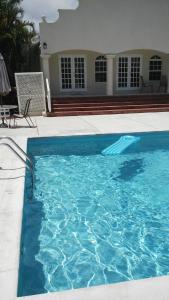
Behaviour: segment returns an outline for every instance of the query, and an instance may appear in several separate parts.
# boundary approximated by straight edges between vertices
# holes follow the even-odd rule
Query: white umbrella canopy
[[[11,90],[11,88],[9,80],[7,71],[3,56],[2,55],[0,52],[0,87],[1,103],[2,106],[2,96],[4,96],[8,94]]]

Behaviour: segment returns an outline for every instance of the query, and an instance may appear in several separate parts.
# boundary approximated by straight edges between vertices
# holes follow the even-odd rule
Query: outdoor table
[[[9,126],[5,123],[5,111],[8,111],[6,110],[10,111],[17,108],[19,106],[15,105],[3,105],[1,106],[0,107],[1,112],[3,109],[4,111],[4,118],[2,114],[1,116],[2,122],[0,125],[0,128],[4,128]]]

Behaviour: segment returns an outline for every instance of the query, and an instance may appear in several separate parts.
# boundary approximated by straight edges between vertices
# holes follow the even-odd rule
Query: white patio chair
[[[9,124],[7,120],[8,119],[10,119],[10,110],[6,108],[4,108],[2,107],[4,106],[0,107],[0,118],[2,121],[1,125],[0,123],[0,128],[4,127],[8,127],[9,129]]]
[[[148,92],[148,91],[152,93],[153,93],[153,84],[148,82],[148,83],[145,82],[143,76],[140,76],[140,84],[141,92],[145,92],[143,91]]]
[[[30,127],[34,127],[34,124],[29,114],[29,110],[30,106],[31,98],[30,98],[26,100],[26,102],[24,110],[22,114],[15,114],[15,113],[11,115],[10,119],[13,119],[14,121],[14,127],[16,127],[16,120],[19,119],[25,119],[27,123],[29,126]]]
[[[160,81],[158,89],[159,94],[161,92],[166,93],[167,91],[167,77],[164,75],[162,75]]]

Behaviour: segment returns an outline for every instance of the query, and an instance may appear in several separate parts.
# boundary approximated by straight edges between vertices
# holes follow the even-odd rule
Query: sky
[[[36,26],[36,30],[38,30],[38,25],[41,20],[42,15],[43,16],[47,16],[46,17],[47,22],[53,22],[57,20],[58,16],[57,10],[62,8],[65,9],[76,9],[78,5],[79,0],[23,0],[22,5],[23,8],[25,12],[24,17],[24,18],[34,22]]]

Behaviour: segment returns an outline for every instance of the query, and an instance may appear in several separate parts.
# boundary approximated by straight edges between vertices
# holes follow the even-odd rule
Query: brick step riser
[[[135,113],[140,113],[157,112],[162,112],[169,111],[169,107],[167,108],[151,108],[143,109],[145,108],[139,109],[127,109],[111,110],[91,111],[85,111],[67,112],[57,112],[47,113],[47,116],[51,117],[62,116],[67,116],[90,115],[94,115],[111,114],[118,114]]]
[[[139,93],[141,94],[136,94],[130,95],[132,94],[124,95],[113,95],[109,96],[105,95],[93,95],[85,96],[81,95],[63,96],[52,97],[52,99],[85,99],[92,98],[99,99],[97,98],[106,99],[111,99],[118,98],[116,99],[125,98],[141,98],[145,97],[148,98],[152,97],[157,98],[164,96],[169,96],[169,94],[167,93],[156,93],[152,94],[152,93],[147,94]]]
[[[85,107],[100,106],[98,105],[105,106],[109,106],[113,105],[117,106],[128,105],[150,105],[154,104],[158,105],[163,104],[161,105],[169,104],[169,101],[149,101],[143,102],[133,101],[130,101],[126,102],[97,102],[83,103],[85,102],[79,103],[81,102],[73,103],[68,103],[64,104],[60,103],[52,103],[52,107],[54,108],[55,107],[65,108],[66,107]]]
[[[104,109],[102,110],[113,109],[119,109],[136,108],[146,108],[163,107],[169,107],[169,103],[164,104],[164,103],[162,104],[143,104],[145,105],[139,104],[131,104],[133,105],[126,104],[128,105],[123,104],[119,105],[103,105],[105,104],[94,106],[72,106],[74,107],[68,106],[61,107],[59,106],[54,106],[52,107],[52,111],[68,111],[85,110],[99,110]]]
[[[83,100],[83,101],[66,102],[52,102],[52,105],[60,105],[64,106],[69,105],[87,105],[104,104],[129,104],[137,104],[152,103],[169,103],[169,99],[149,99],[145,100],[136,100],[120,101],[103,101],[105,100],[99,101],[92,101],[92,100],[89,102]]]
[[[154,111],[158,110],[156,111],[167,111],[169,110],[169,106],[164,108],[156,107],[158,108],[153,107],[149,107],[145,109],[146,108],[127,108],[129,109],[117,108],[101,109],[96,109],[88,110],[90,109],[86,110],[85,109],[73,110],[54,110],[53,113],[61,113],[65,114],[70,112],[72,114],[80,113],[81,112],[85,112],[83,113],[87,112],[89,113],[102,111],[104,113],[106,111],[114,112],[119,111],[123,111],[127,113],[130,109],[130,111],[136,111],[134,110],[140,111],[144,111],[149,110]]]
[[[91,100],[90,102],[86,101],[82,100],[84,101],[64,102],[52,102],[52,105],[60,105],[64,106],[69,105],[89,105],[102,104],[106,103],[107,104],[129,104],[137,104],[152,103],[169,103],[169,99],[163,98],[165,99],[155,99],[139,100],[135,100],[121,101],[103,101],[105,100],[99,101],[93,101]]]
[[[52,103],[68,104],[73,103],[77,103],[82,102],[80,103],[101,102],[119,102],[138,101],[159,101],[163,99],[168,100],[169,102],[169,95],[159,95],[155,96],[151,95],[152,96],[135,96],[115,97],[79,97],[75,98],[71,97],[65,98],[54,98],[52,99]]]

